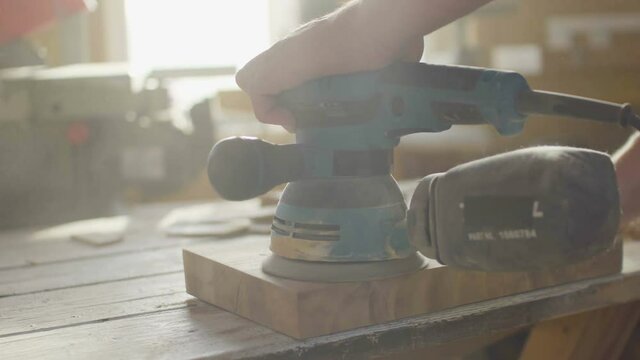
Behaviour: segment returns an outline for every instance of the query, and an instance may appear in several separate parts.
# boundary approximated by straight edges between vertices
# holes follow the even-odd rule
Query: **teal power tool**
[[[479,68],[430,65],[419,63],[398,63],[381,70],[326,77],[306,83],[279,96],[279,102],[292,112],[297,122],[295,144],[274,145],[255,138],[236,137],[223,140],[214,146],[209,157],[209,178],[214,188],[227,200],[243,200],[257,196],[282,183],[288,183],[277,206],[271,233],[271,255],[263,264],[264,272],[287,278],[318,281],[346,281],[393,276],[423,268],[429,260],[417,252],[448,265],[487,271],[527,271],[579,261],[611,247],[614,241],[620,212],[614,169],[608,156],[599,152],[569,148],[545,147],[517,151],[480,160],[423,179],[413,195],[409,210],[397,184],[391,175],[392,153],[401,136],[419,132],[439,132],[460,124],[492,124],[503,136],[521,132],[527,114],[558,115],[613,123],[640,128],[640,119],[629,106],[567,95],[531,90],[524,78],[517,73]]]

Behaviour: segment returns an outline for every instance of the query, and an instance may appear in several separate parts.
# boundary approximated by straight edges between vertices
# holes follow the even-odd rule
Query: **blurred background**
[[[209,149],[216,140],[233,135],[254,135],[282,144],[294,138],[279,127],[263,125],[255,121],[249,100],[235,85],[233,75],[245,62],[302,23],[336,9],[343,0],[0,0],[0,229],[49,224],[126,213],[130,205],[142,202],[203,200],[216,198],[206,179],[205,164]],[[470,65],[514,70],[523,74],[535,88],[640,105],[640,3],[636,0],[497,0],[482,9],[426,37],[423,62]],[[541,144],[564,144],[613,152],[629,135],[628,131],[605,125],[552,118],[529,120],[522,135],[504,138],[488,127],[455,128],[442,134],[417,134],[404,138],[395,155],[395,176],[400,179],[413,178],[444,170],[459,163],[520,147]]]

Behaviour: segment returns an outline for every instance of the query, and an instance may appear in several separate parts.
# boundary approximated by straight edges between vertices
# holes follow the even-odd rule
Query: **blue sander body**
[[[236,137],[223,140],[214,146],[209,158],[209,178],[214,188],[227,200],[243,200],[257,196],[282,183],[287,183],[273,218],[270,247],[273,255],[263,263],[265,272],[288,278],[318,281],[346,281],[393,276],[422,268],[429,262],[422,254],[448,265],[487,271],[526,271],[578,261],[610,248],[614,240],[620,212],[614,169],[608,156],[594,151],[557,147],[528,150],[481,160],[423,179],[413,197],[409,211],[396,182],[391,175],[393,151],[401,136],[419,132],[442,132],[454,125],[491,124],[502,136],[521,132],[528,114],[551,114],[640,127],[640,118],[633,113],[630,106],[566,95],[531,90],[524,77],[517,73],[490,69],[408,63],[398,63],[381,70],[334,76],[313,80],[278,96],[280,104],[290,110],[296,119],[296,144],[274,145],[255,138]]]

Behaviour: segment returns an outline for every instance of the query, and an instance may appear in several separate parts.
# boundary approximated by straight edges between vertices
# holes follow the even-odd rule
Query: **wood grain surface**
[[[130,280],[115,281],[93,285],[67,288],[58,290],[37,292],[25,295],[4,297],[0,299],[0,313],[2,317],[2,325],[0,329],[0,337],[15,334],[49,330],[134,315],[140,315],[161,310],[181,308],[186,307],[185,301],[192,298],[184,292],[184,276],[180,271],[172,274],[152,276]]]
[[[160,220],[173,208],[184,204],[144,205],[131,212],[131,224],[122,242],[96,247],[70,240],[33,241],[32,234],[37,229],[0,233],[0,338],[0,359],[172,358],[183,359],[201,358],[222,359],[364,359],[393,356],[397,354],[442,347],[453,351],[456,347],[479,342],[474,337],[499,338],[500,334],[545,320],[640,299],[640,243],[625,244],[624,266],[621,274],[601,277],[461,306],[447,310],[301,341],[296,340],[214,306],[209,305],[186,294],[180,254],[184,244],[206,247],[215,242],[219,252],[230,254],[239,243],[265,241],[266,237],[244,236],[223,240],[205,237],[196,239],[165,238],[157,229]]]
[[[183,253],[187,292],[202,300],[230,311],[293,337],[302,339],[415,316],[471,303],[524,292],[574,281],[619,273],[622,265],[622,251],[619,241],[614,249],[589,260],[569,266],[533,273],[494,273],[460,270],[438,264],[434,261],[425,269],[409,274],[387,279],[342,283],[324,283],[293,281],[274,277],[262,272],[261,261],[269,254],[267,240],[259,237],[252,237],[236,242],[236,248],[215,245],[197,246],[187,249]]]

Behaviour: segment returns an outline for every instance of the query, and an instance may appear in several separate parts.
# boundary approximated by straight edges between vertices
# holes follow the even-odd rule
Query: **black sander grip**
[[[274,187],[280,184],[301,179],[305,173],[304,157],[297,145],[275,145],[256,138],[248,137],[232,137],[223,140],[214,145],[209,155],[208,162],[208,176],[211,184],[214,188],[224,199],[237,201],[250,199],[265,193]]]

